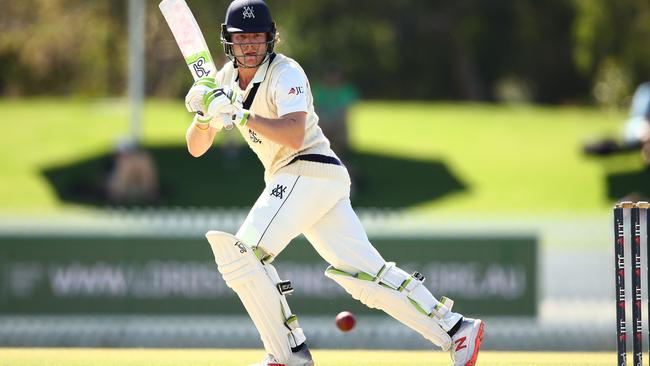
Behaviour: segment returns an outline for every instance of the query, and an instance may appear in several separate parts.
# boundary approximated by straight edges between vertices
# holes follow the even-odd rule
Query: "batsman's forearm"
[[[211,146],[217,133],[217,129],[210,127],[206,130],[201,130],[195,126],[195,122],[188,127],[186,134],[186,141],[189,153],[195,157],[199,157],[203,155]]]
[[[302,112],[293,112],[276,119],[271,119],[251,114],[246,126],[256,132],[277,143],[296,150],[300,149],[303,143],[305,134],[305,127],[306,113]]]

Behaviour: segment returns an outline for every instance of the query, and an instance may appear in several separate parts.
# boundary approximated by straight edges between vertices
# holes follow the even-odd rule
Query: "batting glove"
[[[250,111],[245,109],[240,109],[233,113],[226,116],[231,120],[231,124],[232,123],[239,126],[245,126],[248,121],[250,117]]]
[[[185,106],[189,112],[205,112],[205,107],[203,103],[204,96],[208,93],[217,88],[214,77],[204,77],[197,80],[192,86],[188,92],[185,98]]]
[[[204,95],[203,100],[203,105],[206,107],[206,116],[216,116],[220,114],[233,114],[242,108],[241,98],[228,86],[222,86],[211,91]]]
[[[221,114],[221,115],[214,117],[210,122],[210,126],[214,128],[221,129],[230,130],[232,129],[234,125],[229,115],[225,114]]]
[[[203,115],[199,113],[196,113],[192,122],[198,125],[201,130],[206,130],[210,127],[220,130],[224,129],[229,131],[234,126],[232,120],[229,115],[222,114],[222,115],[211,118]]]

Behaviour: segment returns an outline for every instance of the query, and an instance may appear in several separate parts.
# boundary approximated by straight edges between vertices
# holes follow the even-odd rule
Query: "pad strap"
[[[286,299],[286,295],[293,293],[293,288],[291,282],[286,280],[281,280],[275,268],[272,264],[268,263],[264,265],[264,267],[272,282],[274,282],[279,293],[283,316],[285,320],[284,323],[285,327],[290,331],[289,336],[289,341],[292,347],[296,347],[303,343],[306,339],[298,321],[297,317],[291,310]]]

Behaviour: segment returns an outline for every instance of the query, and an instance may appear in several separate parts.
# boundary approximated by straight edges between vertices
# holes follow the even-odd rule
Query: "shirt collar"
[[[275,57],[275,53],[273,53],[259,66],[253,78],[247,87],[249,90],[254,84],[262,82],[265,78],[269,67],[271,63]],[[233,78],[233,84],[238,85],[239,74],[235,71]]]

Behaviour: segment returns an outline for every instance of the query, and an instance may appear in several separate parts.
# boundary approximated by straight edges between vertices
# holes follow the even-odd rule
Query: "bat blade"
[[[216,68],[202,33],[192,13],[187,4],[184,0],[164,0],[160,2],[159,7],[179,47],[194,80],[207,76],[215,76],[216,72]]]

